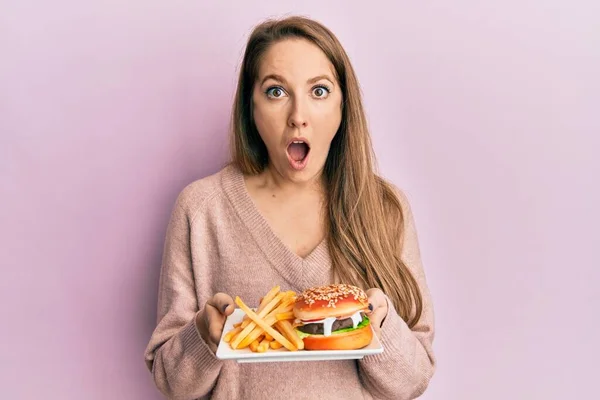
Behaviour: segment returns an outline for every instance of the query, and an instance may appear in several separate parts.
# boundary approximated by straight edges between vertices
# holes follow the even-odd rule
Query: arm
[[[432,344],[434,337],[434,318],[432,302],[422,265],[413,215],[406,197],[400,192],[399,197],[404,215],[404,241],[402,251],[402,259],[413,274],[420,288],[423,301],[423,310],[421,318],[412,330],[398,314],[391,301],[386,297],[388,308],[388,312],[381,327],[381,341],[385,352],[372,356],[367,356],[359,361],[359,367],[364,387],[377,398],[392,399],[413,399],[421,395],[426,389],[435,370],[435,358],[433,353]]]
[[[156,386],[167,398],[186,399],[195,399],[205,396],[213,387],[220,372],[222,362],[218,359],[200,335],[196,322],[199,309],[193,276],[190,243],[190,222],[180,195],[172,213],[167,231],[159,285],[158,310],[158,322],[145,352],[146,365],[152,373]]]

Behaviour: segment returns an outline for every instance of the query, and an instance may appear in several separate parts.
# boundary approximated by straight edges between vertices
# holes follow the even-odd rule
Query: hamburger
[[[304,343],[304,350],[350,350],[363,348],[371,343],[373,335],[369,319],[366,315],[368,308],[368,299],[366,293],[361,289],[355,286],[344,284],[332,284],[307,289],[297,296],[293,309],[296,320],[296,331]]]

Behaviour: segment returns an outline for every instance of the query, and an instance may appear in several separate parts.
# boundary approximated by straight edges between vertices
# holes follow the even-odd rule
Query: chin
[[[321,177],[323,172],[323,168],[317,168],[312,166],[314,165],[309,164],[304,168],[299,170],[290,166],[289,162],[285,159],[276,166],[277,173],[288,181],[297,184],[306,184],[317,181]]]

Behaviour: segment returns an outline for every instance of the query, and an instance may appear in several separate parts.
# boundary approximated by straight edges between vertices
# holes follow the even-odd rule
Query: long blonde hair
[[[262,172],[268,164],[267,149],[258,132],[253,119],[252,94],[262,56],[273,43],[290,38],[303,38],[317,45],[333,64],[343,95],[342,122],[332,142],[324,169],[327,192],[326,204],[328,233],[327,238],[334,272],[342,282],[352,283],[358,286],[380,288],[388,295],[401,317],[412,327],[419,319],[422,312],[422,297],[415,279],[401,259],[401,251],[404,220],[400,202],[392,186],[374,172],[374,156],[365,116],[358,82],[348,56],[334,34],[320,23],[304,17],[295,16],[279,20],[269,20],[257,26],[250,35],[242,62],[232,114],[231,145],[232,161],[245,174],[253,175]]]

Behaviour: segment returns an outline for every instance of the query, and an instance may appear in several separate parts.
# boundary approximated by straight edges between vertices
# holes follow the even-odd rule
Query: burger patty
[[[299,326],[295,328],[305,333],[312,334],[324,334],[324,323],[311,323],[305,325]],[[332,328],[332,332],[342,329],[353,327],[353,322],[351,318],[347,318],[345,319],[337,320],[333,322]]]

